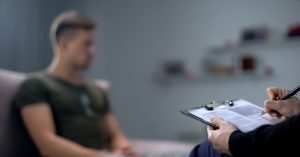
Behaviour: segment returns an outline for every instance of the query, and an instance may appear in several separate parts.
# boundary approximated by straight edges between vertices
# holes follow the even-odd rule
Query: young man
[[[55,19],[51,27],[50,34],[54,52],[54,57],[50,66],[46,71],[33,74],[28,77],[22,84],[16,96],[16,106],[30,135],[42,156],[53,157],[86,157],[105,156],[111,154],[120,154],[125,156],[136,157],[137,155],[127,139],[118,127],[116,120],[110,110],[105,92],[95,84],[84,79],[79,73],[89,67],[95,53],[94,42],[94,34],[95,22],[73,10],[62,14]]]
[[[208,141],[206,141],[200,145],[196,146],[189,156],[192,157],[226,157],[230,156],[239,157],[255,157],[278,156],[299,156],[299,145],[293,143],[300,141],[300,101],[297,97],[292,97],[286,100],[278,100],[278,98],[284,96],[289,92],[286,90],[272,87],[267,89],[267,93],[271,100],[266,100],[264,104],[265,106],[265,112],[273,116],[282,117],[284,121],[275,125],[264,125],[252,131],[244,133],[237,129],[233,124],[216,117],[212,118],[212,123],[213,123],[220,127],[216,131],[209,127],[208,128]]]

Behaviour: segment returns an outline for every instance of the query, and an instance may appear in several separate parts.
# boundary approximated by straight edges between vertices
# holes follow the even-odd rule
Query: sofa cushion
[[[26,76],[25,74],[21,73],[14,72],[2,69],[0,69],[0,151],[0,156],[12,157],[17,156],[28,156],[32,157],[39,156],[37,150],[24,127],[19,115],[12,105],[14,96],[19,86]]]

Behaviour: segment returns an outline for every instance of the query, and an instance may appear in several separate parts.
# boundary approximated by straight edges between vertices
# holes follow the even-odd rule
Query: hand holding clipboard
[[[226,121],[228,121],[232,123],[239,129],[243,132],[247,132],[252,130],[262,125],[269,124],[275,124],[281,121],[276,117],[271,117],[269,114],[261,115],[260,114],[263,109],[261,106],[254,104],[244,99],[240,98],[232,101],[223,101],[211,103],[188,109],[182,110],[180,112],[185,115],[200,121],[205,124],[210,126],[214,129],[218,129],[219,127],[211,122],[211,117],[219,117]]]

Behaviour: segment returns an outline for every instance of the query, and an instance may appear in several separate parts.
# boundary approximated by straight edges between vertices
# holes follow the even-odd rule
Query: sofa
[[[29,136],[22,125],[23,125],[20,120],[16,111],[11,105],[12,101],[13,101],[13,97],[17,89],[20,84],[25,78],[24,74],[6,70],[0,68],[0,157],[14,157],[23,156],[38,157],[39,155],[37,150]]]

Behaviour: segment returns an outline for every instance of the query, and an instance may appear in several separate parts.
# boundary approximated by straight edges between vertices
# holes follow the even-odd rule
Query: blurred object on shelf
[[[294,24],[289,26],[287,34],[287,37],[291,38],[292,37],[300,37],[300,23],[296,24]]]
[[[267,76],[272,76],[274,72],[273,68],[271,66],[267,65],[266,65],[264,69],[264,74]]]
[[[212,68],[212,73],[214,73],[216,75],[232,75],[233,73],[233,68],[231,67],[223,67],[219,66],[219,67],[216,66]]]
[[[233,61],[234,63],[232,56],[225,54],[207,54],[203,60],[201,66],[203,66],[205,74],[212,75],[220,76],[229,75],[233,75],[234,73],[234,68]]]
[[[184,73],[185,66],[183,62],[181,61],[173,60],[169,60],[171,61],[167,61],[163,63],[162,68],[163,66],[162,72],[167,75],[170,76],[182,76]]]
[[[186,67],[183,61],[179,60],[169,60],[162,63],[159,70],[155,73],[155,80],[161,83],[166,84],[170,83],[170,81],[175,80],[181,79],[182,80],[196,80],[197,78],[196,74]]]
[[[258,77],[269,76],[273,75],[273,69],[269,66],[267,66],[263,60],[264,59],[258,56],[260,55],[256,55],[251,51],[247,52],[237,53],[209,53],[205,56],[201,62],[201,66],[203,69],[203,76],[212,77],[210,78],[217,77],[233,77],[231,78],[238,77],[254,77],[252,78]]]
[[[198,78],[194,72],[188,69],[185,69],[184,73],[184,77],[187,79],[192,80],[196,80]]]
[[[240,39],[241,43],[243,43],[251,41],[263,41],[268,40],[268,39],[270,35],[270,28],[266,26],[254,26],[256,27],[252,27],[244,28],[241,32]]]
[[[245,53],[239,57],[239,61],[240,69],[239,71],[241,75],[254,75],[261,76],[259,75],[266,76],[272,76],[274,72],[272,67],[268,65],[266,65],[262,58],[261,58],[256,55],[249,53]]]
[[[252,55],[246,54],[247,55],[243,55],[240,57],[241,67],[242,71],[245,72],[251,72],[255,71],[257,65],[257,61],[256,57]]]
[[[287,31],[280,31],[275,29],[271,27],[264,26],[248,27],[245,28],[240,31],[239,40],[230,39],[228,38],[224,39],[224,41],[222,45],[218,46],[212,46],[212,47],[208,49],[209,53],[243,53],[249,51],[260,51],[264,49],[276,49],[288,47],[299,47],[300,39],[300,23],[296,24],[290,25]]]

